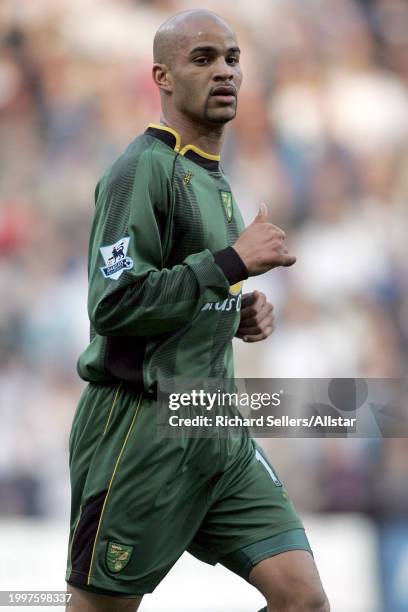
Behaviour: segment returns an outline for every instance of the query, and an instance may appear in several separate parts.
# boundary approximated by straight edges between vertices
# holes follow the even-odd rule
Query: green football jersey
[[[181,148],[178,133],[165,126],[151,124],[145,132],[133,141],[122,155],[107,171],[97,185],[95,195],[95,214],[90,238],[88,270],[89,279],[88,312],[91,324],[90,343],[79,359],[78,372],[82,379],[93,382],[115,382],[120,380],[149,392],[154,391],[156,380],[177,377],[200,379],[212,377],[233,378],[232,340],[239,325],[241,301],[242,281],[248,277],[246,267],[232,246],[245,226],[229,184],[219,164],[219,156],[209,155],[191,144]]]

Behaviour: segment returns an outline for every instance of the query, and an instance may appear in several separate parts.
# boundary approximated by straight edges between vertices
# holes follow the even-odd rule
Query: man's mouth
[[[229,104],[236,100],[236,89],[232,86],[216,86],[211,92],[211,97],[215,97],[219,101]]]

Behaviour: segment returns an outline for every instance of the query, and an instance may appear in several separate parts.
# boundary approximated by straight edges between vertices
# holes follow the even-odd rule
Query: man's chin
[[[236,115],[236,107],[230,108],[220,109],[214,112],[214,111],[207,113],[206,116],[207,121],[212,124],[222,125],[234,119]]]

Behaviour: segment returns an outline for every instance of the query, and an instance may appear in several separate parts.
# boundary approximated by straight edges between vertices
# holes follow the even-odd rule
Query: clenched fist
[[[272,332],[274,328],[274,321],[273,308],[272,304],[267,301],[265,294],[259,291],[255,291],[243,295],[242,300],[241,315],[240,324],[235,337],[241,338],[247,342],[255,342],[266,339]]]
[[[285,244],[285,233],[279,228],[268,221],[268,211],[266,205],[262,203],[258,213],[253,221],[242,233],[233,246],[236,251],[246,266],[249,276],[254,276],[262,274],[275,267],[282,266],[292,266],[296,261],[296,257],[290,255]]]

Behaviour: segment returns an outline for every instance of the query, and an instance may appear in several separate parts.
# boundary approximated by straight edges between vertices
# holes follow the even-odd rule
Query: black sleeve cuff
[[[243,261],[233,247],[230,246],[213,254],[215,263],[219,266],[231,285],[233,285],[248,278],[248,271]]]

